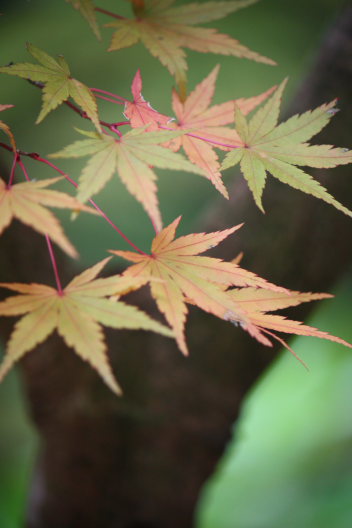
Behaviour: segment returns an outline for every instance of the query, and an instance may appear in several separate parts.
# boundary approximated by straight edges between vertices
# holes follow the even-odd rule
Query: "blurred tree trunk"
[[[23,377],[28,395],[31,415],[41,437],[41,451],[34,477],[28,508],[27,528],[191,528],[194,507],[200,487],[212,471],[228,440],[231,426],[238,413],[241,402],[249,389],[273,358],[273,350],[263,348],[238,328],[191,308],[187,332],[191,353],[190,358],[183,358],[172,341],[151,334],[136,332],[107,333],[114,370],[124,389],[125,397],[117,398],[108,391],[95,374],[54,336],[22,362]],[[265,218],[256,208],[241,177],[232,190],[230,204],[217,203],[200,225],[200,230],[216,230],[245,221],[246,225],[239,234],[222,244],[218,254],[225,258],[232,258],[243,249],[245,253],[243,265],[270,280],[293,289],[327,291],[351,263],[352,247],[350,243],[351,220],[326,204],[281,185],[270,178],[265,198],[267,213]],[[327,35],[316,61],[290,109],[290,113],[304,111],[338,95],[342,112],[334,120],[334,124],[320,135],[320,141],[344,146],[351,129],[350,87],[352,83],[352,8],[348,8]],[[0,262],[3,280],[44,282],[51,273],[45,254],[43,239],[20,225],[8,230],[1,241]],[[337,199],[351,207],[352,186],[349,166],[316,175]],[[131,298],[150,313],[155,309],[146,291]],[[1,320],[3,334],[8,335],[10,326],[7,320]]]

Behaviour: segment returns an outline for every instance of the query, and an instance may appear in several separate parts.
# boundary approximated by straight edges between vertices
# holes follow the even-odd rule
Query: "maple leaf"
[[[266,313],[298,305],[304,302],[332,297],[332,295],[321,293],[302,293],[294,291],[289,291],[289,295],[278,292],[248,287],[250,288],[233,289],[228,291],[228,295],[234,300],[240,310],[243,310],[252,327],[256,327],[259,333],[253,335],[256,339],[264,337],[263,332],[277,340],[292,352],[296,358],[304,364],[287,344],[270,330],[291,334],[309,336],[321,338],[342,344],[347,347],[352,348],[351,344],[340,338],[297,321],[290,320],[283,316],[277,315],[273,315]],[[229,312],[226,317],[230,322],[233,316]],[[246,330],[246,322],[242,321],[241,326]],[[237,325],[236,311],[233,319]],[[269,339],[267,345],[273,346]],[[259,341],[263,342],[261,338]]]
[[[149,132],[153,130],[157,130],[159,125],[167,125],[171,121],[171,117],[162,114],[153,108],[149,102],[145,100],[142,94],[142,79],[140,70],[138,70],[133,80],[131,89],[133,97],[133,101],[126,102],[124,112],[125,117],[130,120],[131,128],[137,128],[149,125],[145,130]]]
[[[206,311],[224,319],[230,313],[245,325],[249,332],[263,342],[267,341],[261,333],[248,319],[245,314],[224,290],[230,285],[249,286],[287,293],[287,290],[274,285],[233,263],[210,257],[199,256],[197,255],[215,246],[242,226],[240,225],[219,232],[191,234],[175,239],[175,233],[181,217],[179,217],[167,227],[157,234],[152,244],[151,255],[143,255],[129,251],[110,251],[113,253],[135,263],[122,274],[126,277],[146,277],[150,283],[151,292],[156,301],[159,308],[174,331],[178,345],[183,354],[188,354],[184,333],[184,329],[187,312],[186,302],[191,302]],[[154,281],[150,278],[159,279]]]
[[[142,80],[139,68],[132,82],[131,90],[133,97],[133,102],[126,102],[124,112],[125,117],[130,120],[130,124],[132,128],[142,127],[146,125],[150,125],[144,130],[148,131],[157,130],[159,124],[164,125],[168,124],[171,118],[155,110],[144,98],[141,92],[142,88]]]
[[[180,85],[185,84],[187,65],[183,47],[205,53],[209,52],[246,58],[269,64],[275,64],[271,60],[252,51],[228,35],[218,33],[216,29],[193,27],[198,24],[205,23],[222,18],[228,14],[255,2],[257,0],[243,0],[197,3],[192,3],[173,8],[174,0],[145,0],[142,6],[133,6],[135,13],[135,19],[120,19],[106,25],[117,28],[110,43],[109,51],[118,50],[135,44],[140,40],[151,54],[158,59],[169,71]]]
[[[227,154],[222,164],[222,169],[226,169],[239,163],[242,172],[254,197],[257,205],[263,212],[262,195],[266,180],[267,172],[282,182],[306,193],[314,196],[332,205],[349,216],[352,216],[352,212],[334,199],[321,184],[297,166],[303,166],[321,168],[329,168],[352,162],[352,154],[347,149],[335,148],[330,145],[310,145],[307,141],[325,127],[337,110],[334,108],[336,100],[300,115],[294,115],[285,122],[277,125],[282,94],[286,83],[286,79],[277,89],[273,95],[261,109],[260,108],[248,122],[238,107],[235,113],[235,126],[241,140],[241,145]]]
[[[169,132],[164,131],[145,132],[145,128],[134,129],[117,139],[109,135],[79,131],[90,138],[83,140],[77,141],[51,156],[52,157],[75,158],[89,155],[93,155],[81,173],[79,180],[78,199],[84,201],[102,189],[116,171],[129,192],[142,204],[157,229],[160,230],[162,225],[157,198],[156,176],[150,165],[165,169],[183,170],[203,175],[203,171],[187,160],[182,155],[175,153],[164,147],[158,145],[185,132],[182,131]]]
[[[0,381],[14,364],[14,363],[43,341],[56,329],[68,346],[72,348],[83,359],[89,362],[110,388],[117,394],[121,392],[112,372],[106,353],[106,346],[101,325],[119,329],[123,328],[151,330],[166,336],[172,336],[170,329],[155,321],[137,308],[118,301],[107,299],[112,293],[121,295],[140,286],[145,282],[143,278],[129,278],[116,275],[106,278],[95,279],[111,257],[109,257],[75,277],[62,292],[42,284],[0,283],[0,286],[20,293],[0,302],[0,316],[23,316],[16,324],[8,344],[6,354],[0,367]]]
[[[63,179],[59,177],[35,182],[33,181],[20,183],[9,186],[0,178],[0,235],[11,222],[13,218],[16,218],[25,224],[31,227],[43,235],[48,234],[53,241],[60,246],[62,250],[72,257],[77,257],[78,255],[75,249],[67,238],[58,220],[45,206],[71,209],[77,211],[83,211],[96,214],[90,207],[85,206],[77,199],[65,193],[45,188]]]
[[[9,126],[1,120],[0,121],[0,129],[4,132],[6,133],[9,138],[14,152],[16,151],[16,144],[14,136]],[[6,105],[0,104],[0,112],[10,108],[13,108],[14,105],[8,104]]]
[[[96,19],[95,12],[95,7],[92,0],[65,0],[69,3],[77,10],[78,10],[87,21],[97,38],[100,40],[101,38],[100,30]]]
[[[70,97],[79,105],[91,120],[99,131],[101,131],[95,97],[88,87],[76,79],[72,77],[69,67],[63,56],[58,56],[57,60],[52,57],[40,49],[28,43],[26,48],[29,52],[40,64],[24,63],[15,64],[8,66],[0,67],[0,73],[4,73],[21,77],[36,82],[43,82],[44,86],[42,91],[43,99],[43,105],[36,122],[37,123],[41,122],[48,113],[53,110]]]
[[[176,151],[182,146],[190,160],[204,170],[208,178],[222,195],[228,198],[228,193],[223,183],[217,153],[212,149],[216,147],[226,151],[230,149],[224,145],[242,145],[237,132],[224,126],[234,122],[235,105],[239,106],[243,113],[247,114],[268,97],[273,92],[274,87],[257,96],[246,99],[242,98],[209,107],[215,91],[215,86],[220,66],[216,66],[212,71],[190,94],[183,103],[180,96],[174,89],[172,100],[173,109],[176,116],[176,122],[171,123],[170,127],[188,130],[188,134],[181,136],[171,141],[169,147]]]

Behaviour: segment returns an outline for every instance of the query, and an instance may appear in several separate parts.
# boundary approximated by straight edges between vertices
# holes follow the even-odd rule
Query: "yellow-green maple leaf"
[[[117,28],[112,38],[109,51],[122,49],[141,41],[151,54],[157,58],[170,72],[180,85],[185,84],[187,67],[185,52],[182,48],[188,48],[200,52],[209,52],[246,58],[269,64],[275,64],[271,60],[252,51],[228,35],[218,33],[216,29],[195,27],[198,24],[205,23],[222,18],[228,14],[234,12],[255,2],[257,0],[240,0],[186,4],[178,7],[173,7],[174,0],[146,0],[134,5],[135,19],[120,19],[106,25]]]
[[[235,124],[236,130],[241,140],[241,145],[227,154],[222,164],[222,169],[226,169],[238,163],[259,208],[263,211],[262,195],[266,181],[267,172],[282,182],[306,193],[314,196],[332,205],[349,216],[352,216],[352,212],[332,197],[323,186],[311,176],[296,166],[303,166],[321,168],[329,168],[344,164],[352,163],[352,154],[348,149],[336,148],[330,145],[311,145],[306,142],[319,132],[326,126],[337,110],[334,108],[336,100],[300,115],[294,115],[286,121],[278,125],[279,114],[282,95],[286,82],[285,80],[263,107],[248,121],[238,107],[235,113]]]
[[[43,102],[42,108],[36,122],[41,122],[48,113],[53,110],[70,97],[77,103],[92,121],[97,129],[101,131],[95,97],[88,87],[76,79],[72,77],[69,67],[62,55],[55,59],[40,49],[31,44],[27,44],[27,48],[29,52],[40,64],[24,63],[19,63],[4,67],[0,67],[0,73],[4,73],[21,77],[32,81],[45,83],[42,90]]]
[[[84,18],[86,19],[94,33],[99,40],[101,39],[100,30],[96,18],[95,13],[95,9],[92,0],[65,0],[69,3],[77,10],[81,13]]]
[[[43,235],[49,235],[52,240],[61,247],[62,250],[72,257],[77,257],[78,255],[75,249],[64,233],[60,223],[54,215],[45,206],[70,209],[76,211],[82,211],[97,214],[92,208],[85,206],[77,199],[65,193],[45,188],[63,179],[59,177],[38,181],[33,181],[14,184],[9,186],[0,178],[0,234],[7,228],[14,218],[19,220]]]
[[[166,169],[184,170],[205,176],[202,170],[187,160],[181,155],[173,152],[159,144],[178,136],[185,131],[158,131],[146,132],[144,128],[130,130],[131,131],[119,138],[104,134],[81,132],[90,138],[78,141],[51,155],[52,157],[75,158],[92,155],[88,163],[84,168],[79,179],[78,199],[84,201],[101,190],[116,171],[129,192],[141,203],[152,220],[158,231],[162,226],[161,216],[159,210],[157,197],[156,176],[151,166]]]
[[[0,380],[4,377],[11,367],[28,352],[41,343],[56,329],[68,346],[72,348],[83,359],[91,364],[111,390],[118,394],[121,392],[109,364],[101,325],[119,329],[139,329],[150,330],[169,337],[173,335],[170,330],[135,307],[106,297],[114,294],[120,296],[129,291],[141,286],[146,281],[142,278],[129,278],[116,275],[106,278],[96,278],[111,257],[102,261],[75,277],[62,292],[49,286],[38,284],[0,283],[1,287],[20,293],[0,302],[0,316],[23,316],[16,324],[7,346],[7,350],[0,368]]]

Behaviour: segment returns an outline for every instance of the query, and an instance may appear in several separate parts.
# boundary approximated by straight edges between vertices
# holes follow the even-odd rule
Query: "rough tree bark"
[[[111,394],[92,371],[63,346],[55,335],[22,362],[22,375],[29,399],[30,412],[41,438],[41,450],[34,477],[28,508],[27,528],[190,528],[198,492],[222,453],[243,398],[250,387],[273,358],[273,352],[257,344],[238,328],[192,309],[187,331],[191,353],[188,359],[182,358],[173,342],[150,334],[135,332],[108,333],[112,362],[125,393],[124,397],[118,398]],[[276,183],[271,179],[265,200],[268,213],[265,217],[256,209],[243,181],[239,178],[231,194],[231,203],[225,208],[222,203],[215,207],[201,224],[201,230],[212,230],[247,221],[242,233],[221,245],[221,257],[232,258],[242,249],[245,253],[244,266],[273,281],[293,289],[325,291],[346,271],[352,256],[350,219],[323,203]],[[325,39],[318,58],[289,111],[303,111],[339,95],[342,112],[321,136],[322,142],[344,145],[349,136],[351,119],[350,90],[352,83],[352,8],[347,8]],[[30,281],[45,281],[50,270],[43,258],[37,259],[43,247],[42,239],[21,226],[9,229],[1,241],[0,261],[3,280]],[[351,168],[343,168],[316,175],[337,199],[351,207],[352,186],[349,176]],[[137,295],[139,304],[152,313],[153,308],[145,292]],[[8,336],[9,326],[7,320],[1,322],[2,333]]]

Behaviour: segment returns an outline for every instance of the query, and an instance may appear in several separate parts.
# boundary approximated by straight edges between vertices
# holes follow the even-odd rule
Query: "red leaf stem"
[[[45,236],[51,261],[54,273],[57,286],[57,288],[59,296],[63,296],[63,292],[59,275],[58,270],[57,264],[51,241],[49,236],[46,234]]]
[[[206,138],[196,134],[190,133],[185,133],[185,135],[199,139],[211,144],[218,145],[223,147],[232,148],[239,148],[242,146],[240,145],[235,145],[222,143],[214,140],[210,140]],[[159,128],[162,129],[167,130],[174,131],[175,129],[159,125]]]
[[[32,181],[31,180],[24,165],[22,161],[19,156],[18,160],[18,164],[20,167],[24,175],[26,180],[28,181]]]
[[[90,91],[98,93],[95,96],[100,97],[102,96],[97,95],[98,94],[103,94],[111,98],[118,99],[124,102],[130,102],[129,100],[121,96],[120,96],[108,91],[96,88],[90,88]]]
[[[7,188],[9,188],[12,186],[15,174],[15,172],[16,166],[18,162],[19,156],[18,152],[16,151],[14,155],[13,161],[11,169],[8,183]],[[12,147],[11,150],[13,150]]]
[[[109,11],[102,8],[96,7],[95,6],[95,11],[100,12],[107,15],[108,16],[119,19],[124,19],[126,18],[122,16]]]

